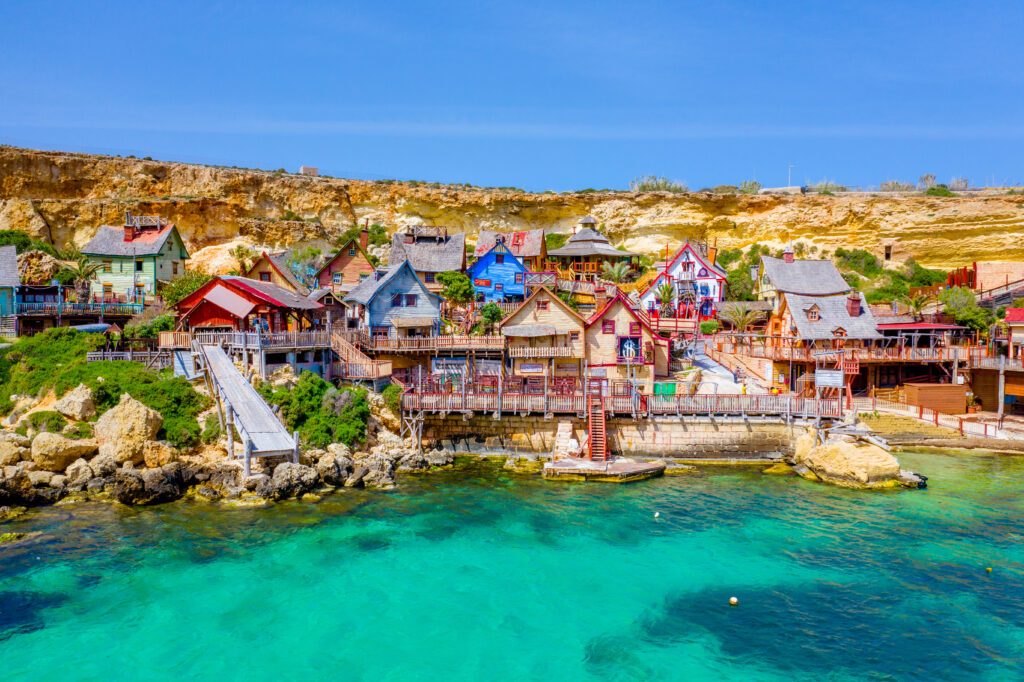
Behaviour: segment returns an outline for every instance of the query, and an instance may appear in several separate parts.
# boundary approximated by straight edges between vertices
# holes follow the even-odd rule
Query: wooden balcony
[[[202,345],[226,345],[234,349],[244,349],[278,351],[297,349],[323,349],[331,347],[330,335],[325,331],[279,332],[266,333],[248,332],[161,332],[159,336],[159,347],[165,349],[185,349],[190,348],[193,340]]]
[[[909,363],[950,362],[957,361],[966,363],[988,354],[984,347],[972,346],[959,346],[928,348],[918,348],[906,346],[882,347],[853,347],[832,349],[787,345],[773,345],[754,342],[739,342],[723,341],[716,338],[713,345],[724,353],[780,362],[808,362],[836,360],[841,358],[866,363],[883,363],[902,362]]]
[[[337,378],[352,380],[375,380],[392,376],[392,363],[388,361],[374,361],[367,362],[332,362],[332,375]]]
[[[565,358],[582,357],[582,350],[576,346],[570,345],[565,346],[509,346],[506,352],[509,358]]]
[[[505,348],[505,340],[503,336],[497,335],[480,336],[464,335],[453,335],[413,337],[372,336],[361,330],[357,344],[365,350],[388,353],[404,353],[468,351],[501,353]]]
[[[15,304],[18,316],[32,316],[47,317],[85,315],[107,315],[117,317],[130,317],[141,313],[145,306],[141,303],[91,301],[84,303],[57,301],[50,302],[19,302]]]

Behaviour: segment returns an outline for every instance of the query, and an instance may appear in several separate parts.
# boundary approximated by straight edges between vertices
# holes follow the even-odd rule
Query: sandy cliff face
[[[881,255],[885,245],[891,245],[894,260],[912,257],[932,267],[950,267],[976,260],[1024,260],[1024,196],[993,193],[946,198],[915,195],[765,196],[692,194],[574,193],[532,193],[309,177],[270,172],[0,147],[0,228],[23,229],[61,245],[86,243],[101,224],[119,224],[125,211],[162,215],[177,224],[193,253],[202,250],[197,261],[225,268],[227,246],[237,242],[273,246],[313,239],[328,239],[364,219],[390,226],[419,223],[443,225],[473,234],[482,229],[544,228],[568,232],[580,215],[593,214],[612,238],[632,251],[656,254],[688,237],[716,238],[721,247],[803,240],[831,250],[839,246],[865,248]]]

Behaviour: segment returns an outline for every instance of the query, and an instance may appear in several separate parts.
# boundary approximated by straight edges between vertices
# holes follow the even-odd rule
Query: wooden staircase
[[[340,361],[340,378],[351,379],[355,380],[360,379],[377,380],[391,375],[392,371],[391,362],[375,360],[367,356],[341,333],[336,332],[331,334],[331,348],[337,355]]]
[[[600,382],[595,385],[591,385],[587,395],[588,405],[588,458],[595,461],[607,461],[608,457],[605,412]]]

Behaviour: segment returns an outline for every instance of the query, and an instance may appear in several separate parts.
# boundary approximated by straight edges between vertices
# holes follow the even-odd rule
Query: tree
[[[763,315],[761,311],[755,310],[750,307],[735,302],[725,305],[718,315],[718,318],[730,324],[734,330],[742,333],[747,331],[751,327],[763,319]]]
[[[475,296],[475,291],[468,276],[463,273],[455,271],[438,273],[437,277],[437,281],[443,286],[442,295],[449,303],[460,306],[468,304]]]
[[[166,306],[173,307],[180,301],[194,292],[210,281],[211,276],[202,271],[196,270],[186,270],[183,275],[174,279],[161,289],[160,294]]]
[[[614,263],[606,262],[602,263],[601,278],[614,283],[622,282],[628,274],[630,270],[630,266],[628,262],[624,261],[618,261]]]
[[[101,263],[91,262],[86,256],[80,256],[75,266],[66,269],[73,284],[77,299],[81,302],[86,302],[89,298],[91,290],[91,283],[96,274],[102,267]]]
[[[544,235],[545,239],[545,245],[547,250],[553,250],[563,247],[569,236],[568,234],[549,232]]]
[[[251,248],[243,244],[238,244],[230,250],[230,254],[235,260],[238,266],[238,271],[243,274],[248,271],[257,257],[256,252]]]
[[[634,192],[661,192],[684,193],[689,191],[685,183],[671,180],[665,177],[651,175],[637,178],[630,182],[630,189]]]
[[[910,191],[914,189],[914,185],[913,184],[895,180],[890,180],[880,183],[880,190],[886,192],[906,191]]]
[[[923,293],[911,294],[900,297],[901,300],[915,318],[917,320],[921,320],[923,310],[935,301],[934,297]]]
[[[940,292],[939,299],[943,306],[943,311],[953,317],[956,323],[980,332],[987,330],[995,320],[992,312],[979,306],[972,291],[966,287],[951,287]]]
[[[663,315],[669,315],[673,311],[675,302],[676,293],[674,284],[669,281],[665,281],[656,288],[655,293],[656,297],[660,302],[660,308]]]
[[[965,177],[956,177],[951,179],[949,186],[950,189],[956,191],[965,191],[969,189],[969,180]]]
[[[750,274],[750,269],[747,264],[741,263],[738,267],[728,272],[727,277],[727,290],[731,299],[738,301],[747,301],[754,300],[754,282]]]
[[[756,194],[762,189],[762,184],[755,180],[746,180],[741,182],[738,188],[738,192],[742,194]]]
[[[923,190],[926,190],[936,184],[936,176],[932,173],[926,173],[921,175],[918,181],[918,187]]]
[[[491,330],[495,326],[503,319],[504,314],[500,307],[495,303],[491,302],[484,305],[481,309],[481,318],[484,325],[487,330]]]

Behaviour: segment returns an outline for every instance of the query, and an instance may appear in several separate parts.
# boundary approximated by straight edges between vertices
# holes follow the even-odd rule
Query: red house
[[[297,330],[312,326],[322,305],[316,302],[275,284],[236,276],[218,276],[175,305],[178,315],[180,328],[209,331],[256,331],[273,332]]]
[[[321,268],[316,274],[317,287],[321,289],[329,289],[335,293],[347,293],[363,280],[373,275],[375,270],[367,253],[368,237],[368,231],[362,230],[359,234],[358,240],[352,239],[342,246]]]

